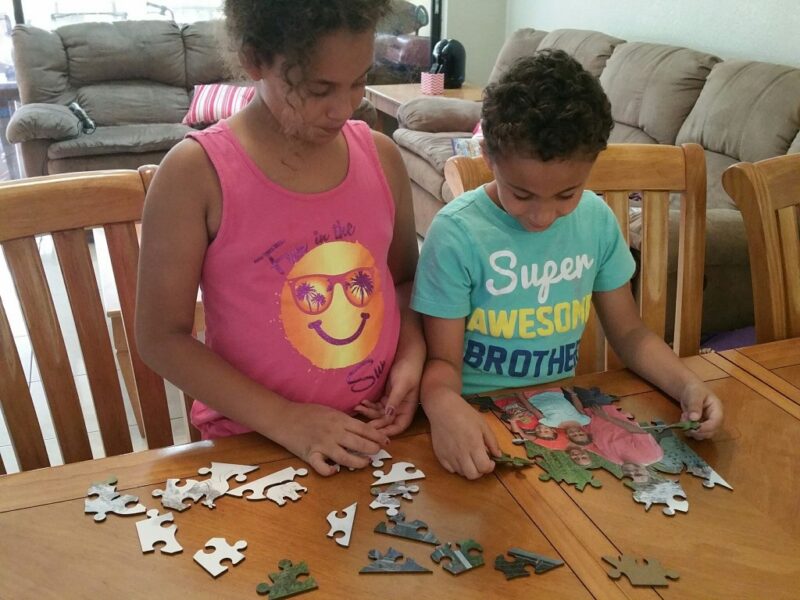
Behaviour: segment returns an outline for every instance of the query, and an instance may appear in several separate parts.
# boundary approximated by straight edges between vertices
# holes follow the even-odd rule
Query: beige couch
[[[9,141],[20,144],[26,176],[113,168],[136,168],[140,165],[158,163],[167,151],[192,129],[181,122],[188,109],[195,84],[223,82],[227,77],[219,45],[218,20],[179,25],[173,22],[152,20],[67,25],[51,32],[27,25],[16,26],[12,34],[16,69],[22,105],[11,118],[7,131]],[[98,127],[93,134],[83,133],[78,119],[66,106],[76,100]],[[374,108],[365,100],[355,117],[374,123]]]
[[[755,161],[800,150],[800,69],[753,61],[721,61],[719,57],[685,48],[625,41],[595,31],[560,30],[549,33],[522,28],[508,39],[498,58],[489,80],[494,82],[511,62],[540,48],[561,48],[573,54],[587,69],[598,76],[611,101],[615,126],[609,141],[665,144],[700,143],[705,149],[708,171],[707,243],[703,319],[704,333],[734,329],[753,324],[752,299],[745,233],[740,213],[721,186],[721,176],[726,167],[743,160]],[[452,154],[452,138],[468,136],[480,117],[480,104],[439,98],[421,98],[401,106],[398,113],[399,128],[394,134],[411,176],[418,234],[424,235],[435,213],[453,197],[443,178],[443,164]],[[635,247],[640,226],[633,202],[632,239]],[[678,212],[671,212],[671,238],[677,238]],[[670,251],[671,281],[677,268],[677,251]]]

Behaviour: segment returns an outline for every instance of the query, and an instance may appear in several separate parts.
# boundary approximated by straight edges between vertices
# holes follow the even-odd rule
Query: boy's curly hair
[[[307,67],[310,52],[320,37],[341,29],[358,33],[374,29],[379,21],[390,11],[391,0],[225,0],[224,7],[226,33],[231,49],[236,52],[243,49],[250,49],[258,60],[270,66],[277,56],[283,56],[287,59],[283,69],[283,76],[288,81],[288,72],[298,66],[303,70]]]
[[[593,157],[605,148],[613,124],[610,103],[597,78],[588,73],[575,59],[562,50],[543,50],[517,61],[500,79],[485,90],[482,111],[482,127],[486,148],[490,156],[504,156],[515,154],[544,161],[580,156]]]

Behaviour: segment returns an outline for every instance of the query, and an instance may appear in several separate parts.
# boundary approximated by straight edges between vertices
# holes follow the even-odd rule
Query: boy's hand
[[[306,462],[320,475],[329,476],[339,471],[337,465],[355,468],[364,468],[371,462],[368,456],[376,453],[389,442],[387,435],[377,430],[372,424],[363,422],[337,410],[317,404],[291,403],[285,415],[281,435],[273,438],[288,450]]]
[[[371,424],[378,430],[388,436],[394,436],[405,430],[412,421],[419,403],[419,387],[422,370],[422,365],[413,365],[408,361],[396,361],[392,367],[388,376],[384,396],[379,402],[362,401],[354,410],[369,419]]]
[[[721,402],[703,382],[692,382],[685,386],[679,398],[682,410],[681,421],[687,420],[700,421],[700,427],[695,430],[686,431],[687,436],[697,439],[706,439],[714,435],[721,425],[723,418],[723,411]]]
[[[433,404],[426,405],[426,412],[430,421],[433,450],[442,465],[450,473],[457,473],[469,479],[476,479],[492,471],[495,465],[488,455],[500,457],[502,453],[493,433],[482,416],[468,405],[460,396],[454,394],[436,400]]]

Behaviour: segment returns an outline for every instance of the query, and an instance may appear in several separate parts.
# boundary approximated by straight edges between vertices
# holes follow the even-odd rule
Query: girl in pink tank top
[[[226,28],[248,76],[255,82],[256,97],[245,109],[224,122],[191,134],[166,155],[148,191],[144,213],[137,313],[137,344],[142,357],[155,370],[196,399],[190,417],[206,439],[254,430],[281,444],[326,476],[336,471],[335,463],[359,468],[393,436],[408,427],[416,409],[425,349],[419,322],[407,306],[417,255],[409,182],[398,151],[389,139],[348,118],[359,104],[372,59],[375,22],[386,13],[389,0],[316,0],[304,2],[301,10],[293,0],[231,1],[225,2]],[[197,286],[201,288],[206,322],[205,345],[191,337]]]

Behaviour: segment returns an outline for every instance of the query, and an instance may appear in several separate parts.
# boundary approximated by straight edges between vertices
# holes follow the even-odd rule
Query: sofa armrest
[[[480,120],[482,103],[454,98],[429,97],[431,98],[416,98],[400,106],[397,115],[398,123],[400,127],[413,130],[433,133],[455,131],[471,132]]]
[[[77,137],[81,132],[81,125],[79,120],[67,107],[55,104],[43,103],[30,103],[22,106],[16,110],[9,122],[6,133],[7,139],[13,143],[27,142],[36,139],[63,140]]]

